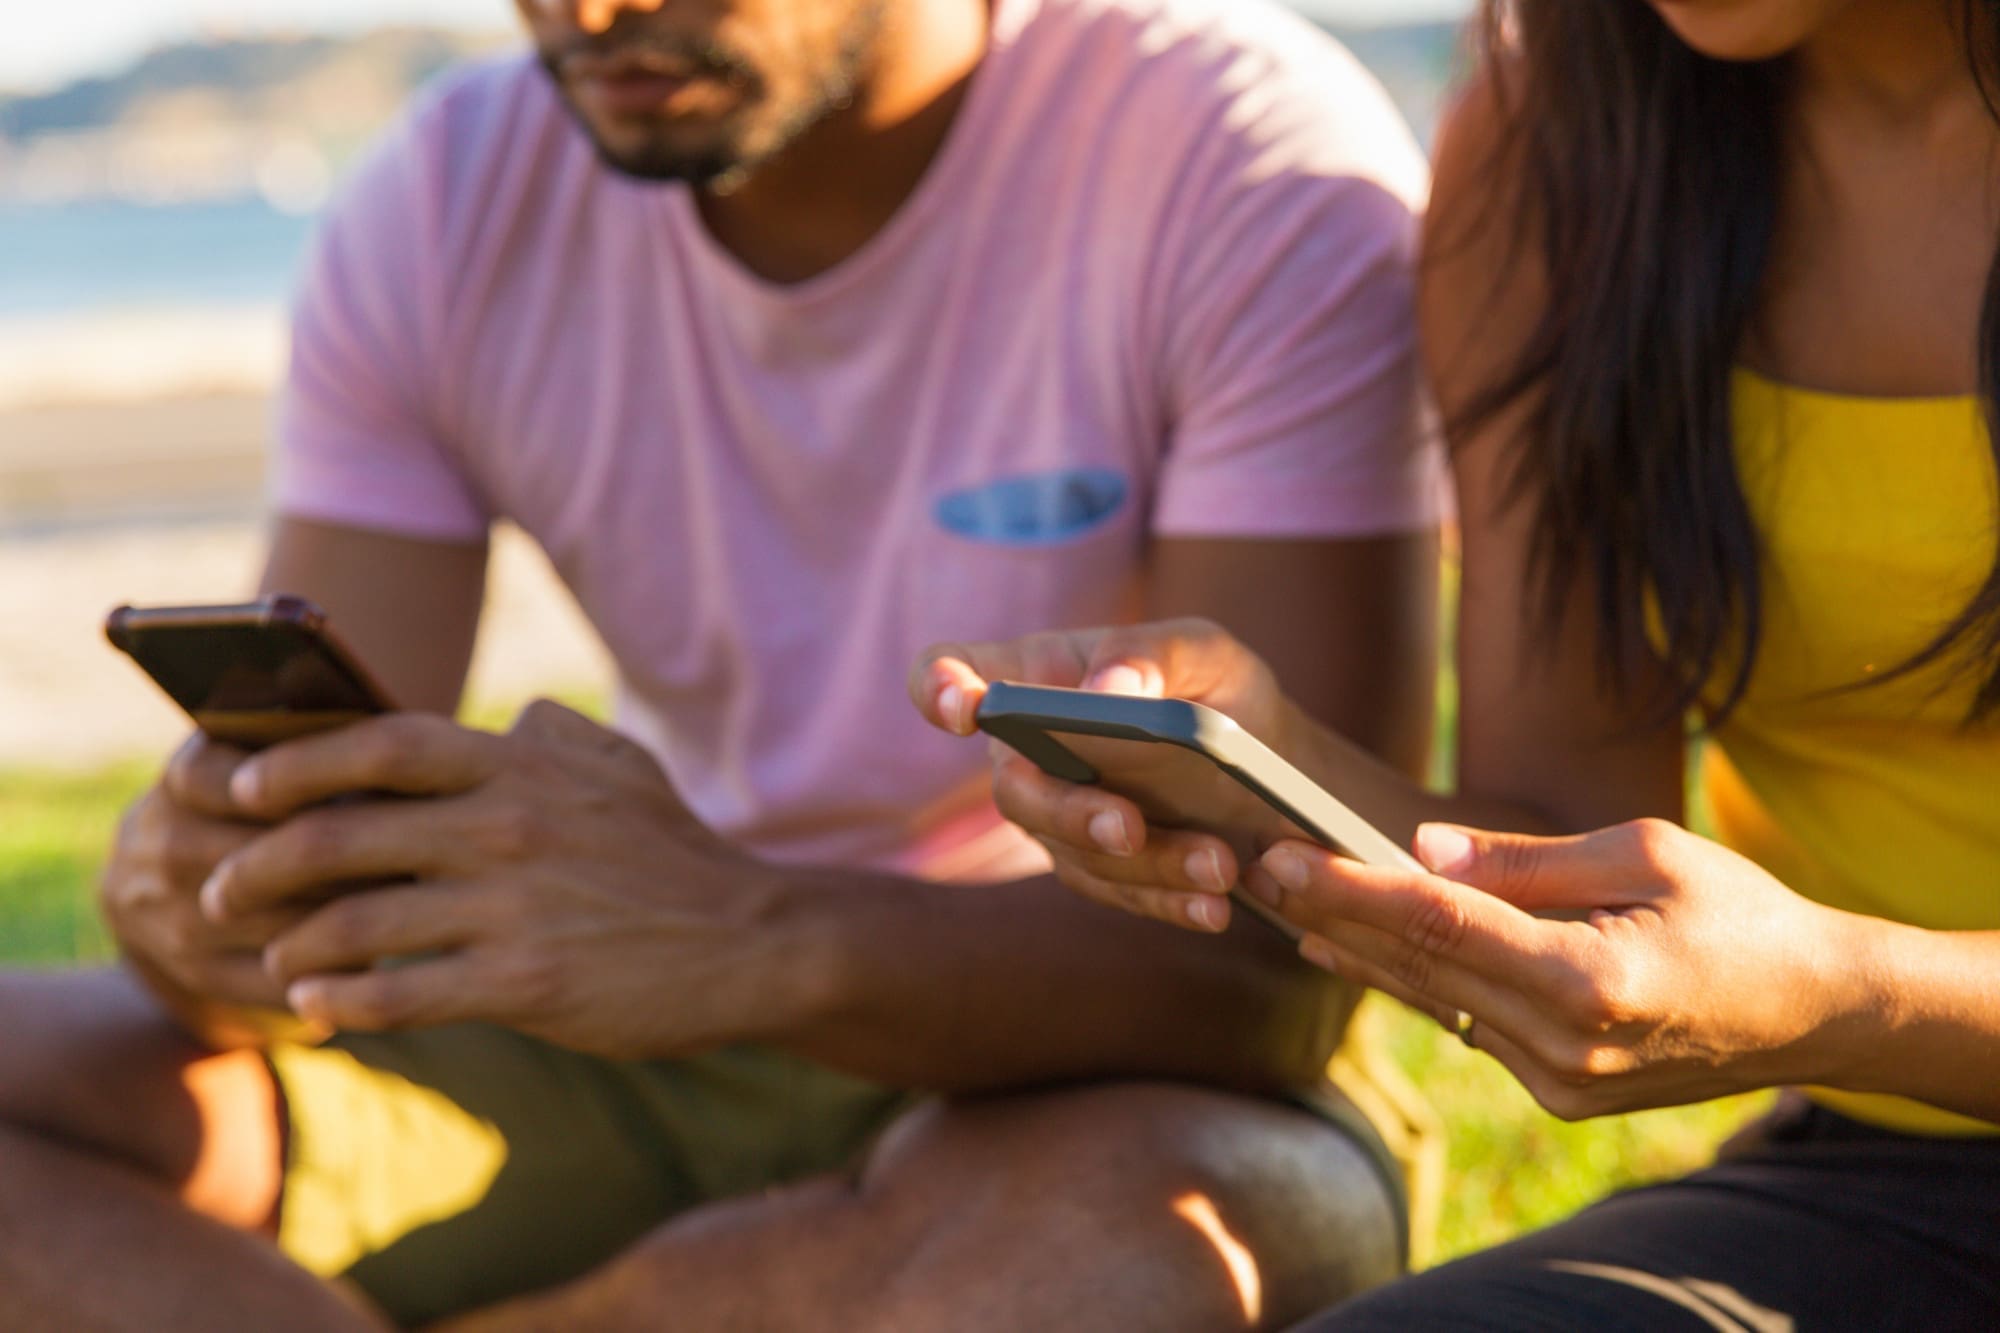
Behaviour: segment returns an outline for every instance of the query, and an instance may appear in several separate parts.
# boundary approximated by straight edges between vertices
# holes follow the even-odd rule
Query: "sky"
[[[4,0],[9,11],[0,25],[0,89],[31,90],[56,86],[77,77],[115,70],[152,46],[205,31],[290,30],[352,30],[389,22],[408,23],[439,22],[487,28],[512,21],[509,0],[82,0],[76,3],[45,0]],[[1416,21],[1462,14],[1470,0],[1301,0],[1303,7],[1352,22]]]

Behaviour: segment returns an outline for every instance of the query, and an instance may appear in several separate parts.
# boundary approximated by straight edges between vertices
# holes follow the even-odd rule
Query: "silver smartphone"
[[[1097,785],[1132,800],[1155,826],[1201,831],[1226,840],[1246,867],[1276,841],[1303,839],[1367,864],[1421,871],[1422,867],[1402,848],[1224,714],[1191,701],[1132,697],[1009,683],[993,683],[978,711],[978,726],[1056,778],[1078,784]],[[1302,933],[1239,889],[1231,897],[1258,917],[1295,939]]]

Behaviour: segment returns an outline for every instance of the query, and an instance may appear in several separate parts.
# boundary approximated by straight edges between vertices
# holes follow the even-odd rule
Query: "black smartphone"
[[[978,727],[1022,754],[1048,774],[1072,783],[1098,785],[1134,801],[1155,826],[1203,831],[1227,841],[1245,866],[1276,842],[1293,839],[1311,842],[1368,864],[1418,870],[1423,868],[1400,846],[1224,714],[1185,700],[1140,698],[1008,683],[993,683],[978,711]],[[1301,932],[1238,889],[1232,897],[1255,915],[1296,940]]]
[[[106,620],[106,634],[112,644],[130,656],[211,738],[248,748],[259,748],[393,710],[390,698],[330,629],[325,613],[304,598],[274,594],[248,604],[115,609]]]

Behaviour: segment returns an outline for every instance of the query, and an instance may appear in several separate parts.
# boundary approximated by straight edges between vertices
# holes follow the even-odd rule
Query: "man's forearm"
[[[1318,1076],[1344,1028],[1358,992],[1300,961],[1283,939],[1247,915],[1223,938],[1178,931],[1090,905],[1046,878],[992,886],[945,886],[855,872],[786,873],[790,906],[780,932],[801,942],[793,956],[805,971],[799,1008],[769,1040],[838,1068],[893,1085],[947,1092],[969,1092],[1096,1077],[1160,1077],[1259,1091],[1306,1085]]]

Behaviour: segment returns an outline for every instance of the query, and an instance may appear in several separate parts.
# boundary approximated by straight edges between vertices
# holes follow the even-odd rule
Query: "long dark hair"
[[[1738,64],[1706,58],[1682,43],[1644,0],[1484,0],[1474,36],[1509,119],[1502,150],[1518,176],[1519,239],[1539,246],[1550,297],[1513,369],[1471,404],[1462,424],[1474,424],[1525,398],[1534,416],[1513,474],[1517,494],[1538,506],[1534,563],[1544,621],[1552,625],[1579,575],[1594,578],[1601,665],[1615,679],[1627,678],[1630,649],[1650,592],[1660,615],[1670,682],[1661,714],[1679,715],[1719,684],[1708,720],[1722,720],[1742,701],[1760,648],[1762,613],[1759,543],[1733,460],[1731,376],[1758,307],[1776,223],[1791,69],[1785,59]],[[1971,720],[1990,720],[2000,709],[2000,561],[1975,598],[1924,650],[1882,680],[1959,655],[1982,676]],[[2000,0],[1961,0],[1967,53],[1988,99],[2000,60]],[[1979,339],[1980,386],[1990,425],[2000,421],[2000,261],[1988,283]]]

